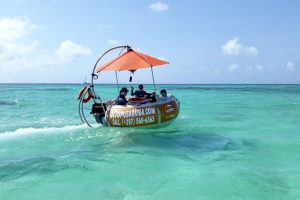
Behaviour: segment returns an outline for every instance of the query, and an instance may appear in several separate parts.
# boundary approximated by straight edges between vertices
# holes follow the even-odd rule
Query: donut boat
[[[129,101],[128,105],[124,106],[118,105],[113,105],[112,101],[104,102],[104,106],[108,106],[104,113],[101,104],[95,104],[99,106],[90,114],[94,114],[97,122],[110,127],[131,127],[152,126],[156,126],[158,127],[174,120],[178,116],[180,104],[176,97],[172,96],[168,96],[168,99],[165,99],[162,101],[158,98],[157,102],[149,102],[140,104],[137,101],[133,102]]]
[[[79,104],[78,108],[81,121],[91,127],[93,127],[94,122],[101,124],[104,126],[125,128],[134,127],[158,127],[169,124],[177,118],[180,110],[180,104],[178,99],[174,96],[169,94],[169,95],[162,97],[156,93],[156,86],[154,80],[153,67],[169,63],[133,50],[130,46],[118,46],[107,51],[102,54],[94,66],[90,85],[83,88],[79,93]],[[98,79],[99,73],[105,71],[115,71],[118,89],[119,92],[119,88],[117,72],[126,70],[132,72],[144,68],[151,68],[154,90],[155,95],[151,98],[144,97],[142,98],[128,98],[128,103],[125,105],[117,105],[117,100],[113,99],[104,101],[95,91],[95,86],[94,81]],[[103,65],[99,65],[99,61],[103,58],[103,56],[112,51],[117,49],[121,49],[121,53],[117,57]],[[90,105],[91,103],[90,112],[86,114],[84,108],[86,104]],[[91,115],[95,122],[88,121],[86,115]],[[130,75],[129,83],[133,79]]]

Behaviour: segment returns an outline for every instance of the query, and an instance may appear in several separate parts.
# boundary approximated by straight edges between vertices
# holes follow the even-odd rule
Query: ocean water
[[[127,129],[100,127],[93,129],[81,124],[77,109],[77,94],[84,85],[52,84],[0,84],[0,200],[21,199],[52,199],[117,199],[139,200],[174,199],[203,199],[207,200],[276,199],[292,200],[300,199],[300,85],[158,85],[159,89],[165,88],[180,100],[181,106],[179,117],[169,126],[157,129]],[[105,98],[117,97],[117,88],[113,85],[97,85],[95,90]],[[146,85],[147,92],[152,89],[150,85]]]

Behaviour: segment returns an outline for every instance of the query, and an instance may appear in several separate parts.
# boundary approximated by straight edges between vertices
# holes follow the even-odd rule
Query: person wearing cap
[[[118,96],[116,101],[117,105],[126,105],[128,102],[126,98],[126,96],[128,91],[129,90],[125,87],[121,89],[120,92],[119,96]]]
[[[133,93],[134,88],[135,87],[131,86],[131,96],[140,97],[145,97],[151,95],[149,94],[143,90],[143,85],[142,84],[138,86],[139,90],[137,90],[134,92]]]

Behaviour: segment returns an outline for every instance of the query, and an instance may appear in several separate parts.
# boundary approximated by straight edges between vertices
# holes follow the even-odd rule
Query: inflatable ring
[[[88,87],[84,87],[79,93],[79,95],[78,99],[81,99],[82,97],[82,102],[85,103],[87,103],[93,96],[91,91]],[[88,88],[88,96],[86,98],[81,96],[85,93],[85,92]]]

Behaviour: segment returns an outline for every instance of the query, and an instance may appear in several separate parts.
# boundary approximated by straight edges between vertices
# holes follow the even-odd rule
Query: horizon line
[[[299,85],[300,83],[156,83],[156,85]],[[51,83],[39,82],[31,82],[33,83],[25,82],[17,82],[1,83],[0,81],[0,84],[64,84],[83,85],[90,85],[90,83],[71,83],[55,82]],[[118,85],[115,83],[94,83],[94,85]],[[142,83],[119,83],[119,85],[137,85]],[[153,85],[153,83],[143,83],[141,84],[148,85]]]

